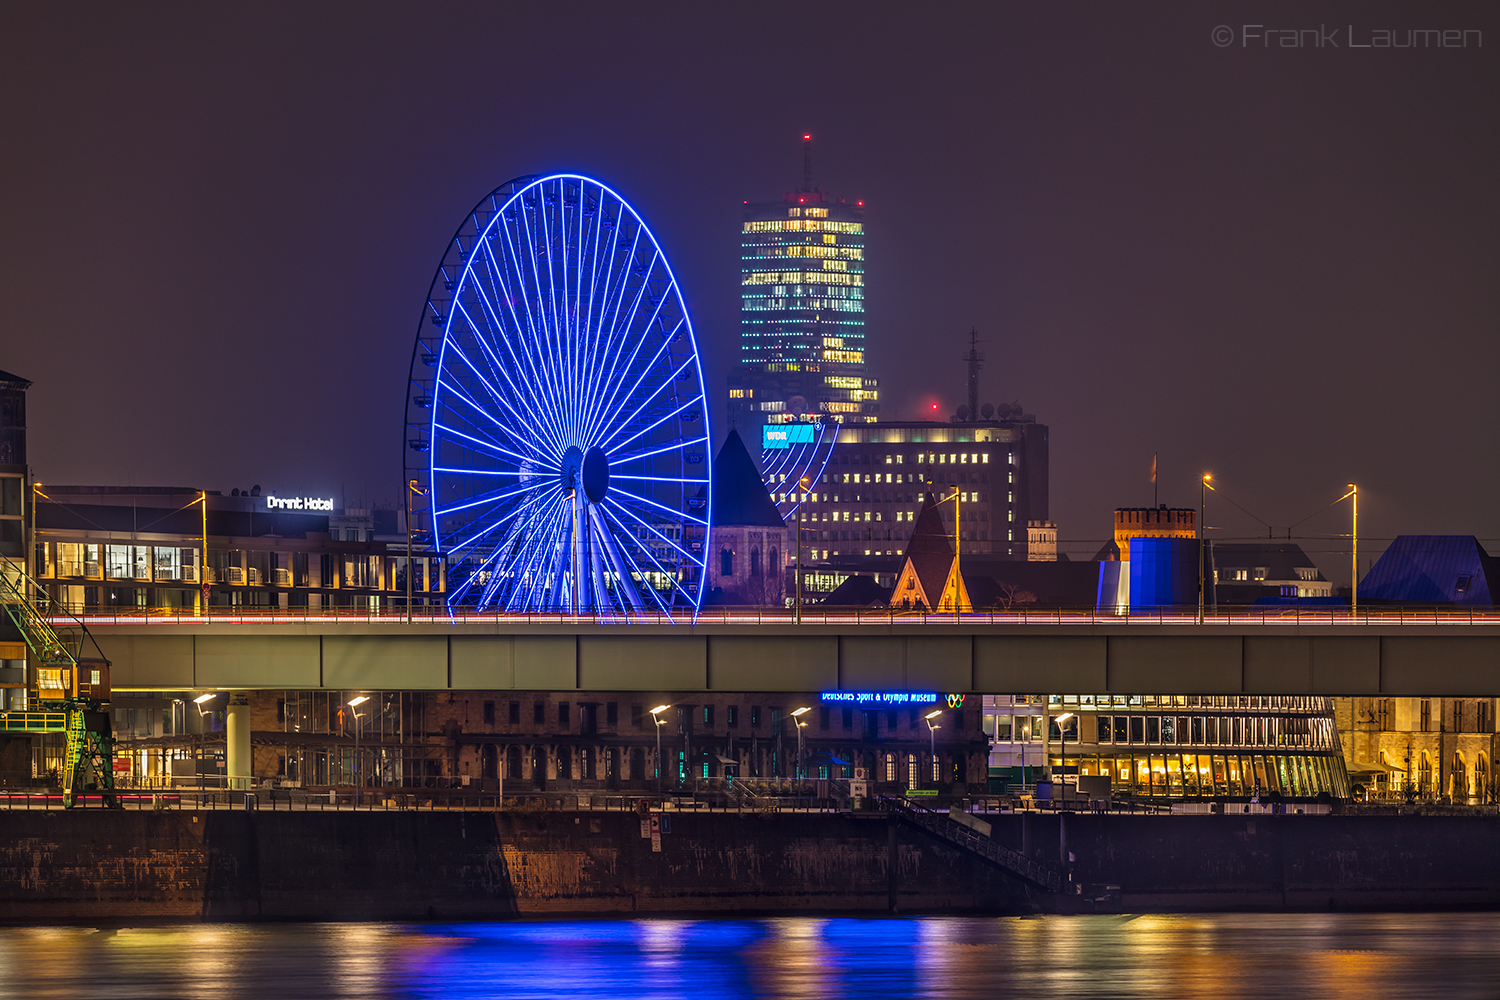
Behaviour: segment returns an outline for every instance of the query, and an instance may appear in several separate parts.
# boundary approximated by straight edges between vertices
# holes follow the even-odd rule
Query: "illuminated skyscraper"
[[[878,412],[878,381],[866,374],[864,302],[864,204],[826,195],[811,179],[811,135],[804,135],[804,177],[802,187],[774,202],[744,203],[741,234],[742,286],[741,343],[739,362],[729,375],[729,408],[732,422],[757,436],[763,424],[813,423],[825,420],[847,423],[874,423]]]

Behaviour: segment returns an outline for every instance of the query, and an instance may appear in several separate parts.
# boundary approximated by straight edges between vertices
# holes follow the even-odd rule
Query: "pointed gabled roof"
[[[27,390],[32,384],[30,381],[6,371],[0,369],[0,387]]]
[[[785,522],[770,497],[761,476],[737,431],[732,427],[713,464],[712,521],[714,525],[742,525],[784,528]]]
[[[1403,535],[1396,538],[1359,584],[1358,598],[1362,601],[1387,601],[1395,603],[1447,603],[1488,606],[1493,604],[1495,580],[1495,562],[1474,536]]]
[[[905,553],[906,561],[910,563],[925,593],[934,599],[943,592],[954,561],[954,551],[943,524],[937,501],[932,493],[928,492]]]

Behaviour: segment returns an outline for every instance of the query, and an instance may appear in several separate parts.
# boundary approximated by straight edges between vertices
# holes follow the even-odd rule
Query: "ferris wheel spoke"
[[[516,297],[520,299],[525,316],[524,323],[518,317],[517,328],[529,337],[526,353],[532,361],[531,367],[542,395],[548,397],[549,411],[556,414],[561,403],[561,395],[547,363],[545,351],[541,349],[545,332],[538,329],[539,316],[530,306],[530,293],[525,287],[529,282],[537,284],[539,298],[540,287],[535,265],[535,246],[526,217],[528,211],[524,201],[517,209],[519,227],[523,232],[516,235],[524,238],[524,248],[517,245],[507,229],[507,246],[511,259],[515,261],[519,279]],[[515,306],[513,302],[510,307],[514,314]]]
[[[644,570],[636,559],[629,543],[620,547],[625,559],[629,561],[639,579],[639,587],[646,590],[662,614],[670,615],[670,611],[655,588],[650,581],[650,574]],[[608,509],[610,505],[606,504],[603,513],[620,527],[619,538],[635,543],[634,537],[620,520]],[[638,550],[647,556],[662,574],[676,585],[675,577],[658,563],[647,548],[637,545]]]
[[[523,384],[517,385],[511,373],[511,368],[522,369],[522,363],[516,356],[508,338],[489,338],[476,334],[474,340],[494,371],[498,372],[514,393],[526,402],[532,419],[536,420],[539,416],[534,406],[529,405],[533,401],[533,393]],[[479,287],[474,290],[494,330],[504,330],[506,325],[483,288]],[[501,340],[512,360],[509,366],[496,356],[490,345],[491,339]],[[475,367],[470,359],[464,358],[471,368]],[[535,376],[534,366],[527,364],[529,368]]]
[[[537,591],[550,579],[556,587],[561,584],[555,569],[549,574],[547,570],[547,562],[558,557],[562,543],[563,520],[566,510],[565,504],[555,503],[542,509],[525,531],[526,542],[517,550],[516,566],[521,569],[520,584],[512,592],[507,609],[531,610],[539,606],[535,601]]]
[[[494,256],[493,249],[486,240],[485,253],[487,270],[495,276],[494,286],[497,290],[497,298],[502,294],[514,329],[535,335],[534,325],[531,321],[531,312],[527,309],[527,321],[523,322],[516,312],[515,301],[518,297],[524,301],[524,296],[506,288],[500,277],[504,270]],[[536,360],[531,351],[526,351],[524,368],[531,374],[533,388],[519,393],[529,399],[545,388],[545,383],[536,365]],[[505,338],[503,342],[507,353],[517,368],[523,368],[521,360],[517,357],[510,338]],[[502,227],[511,259],[515,260],[515,246],[508,229]],[[544,409],[555,409],[557,401],[554,397]],[[518,283],[524,283],[524,278],[518,278]],[[486,302],[489,307],[493,308],[493,303]],[[504,323],[497,325],[503,329]]]
[[[647,458],[673,451],[679,451],[693,445],[707,443],[708,437],[699,437],[674,441],[664,446],[647,451],[636,452],[623,456],[610,455],[611,467],[616,467]]]
[[[560,418],[565,409],[565,392],[560,363],[555,348],[557,340],[555,300],[550,279],[551,259],[550,246],[546,244],[546,205],[544,197],[534,211],[541,216],[536,227],[541,231],[541,242],[533,228],[528,213],[523,212],[521,220],[527,234],[527,245],[533,250],[529,257],[529,267],[536,293],[537,340],[555,403],[554,419]],[[544,289],[541,270],[537,264],[537,257],[546,253],[549,279]]]
[[[470,442],[476,445],[513,458],[523,463],[539,461],[547,471],[561,472],[561,466],[555,455],[533,447],[533,456],[527,456],[510,450],[500,445],[476,438],[443,424],[435,424],[434,429]],[[523,440],[522,444],[531,444]]]
[[[676,518],[702,525],[706,527],[709,522],[681,512],[650,499],[625,490],[612,488],[611,493],[628,497],[644,505],[656,508]]]
[[[478,414],[492,421],[503,434],[505,440],[530,449],[536,459],[557,466],[557,456],[562,450],[555,443],[533,440],[530,434],[518,432],[513,428],[499,422],[474,400],[467,395],[449,389],[454,399],[467,405]],[[509,451],[501,445],[470,436],[459,430],[434,421],[434,435],[440,430],[466,439],[486,448],[514,456],[523,461],[533,460]],[[512,411],[510,415],[516,418],[520,427],[528,427],[524,420]],[[461,418],[461,414],[450,410],[449,415]],[[482,427],[474,426],[474,431],[483,431]],[[512,410],[507,404],[503,404],[505,409]]]
[[[662,564],[653,548],[628,530],[615,514],[611,514],[621,526],[623,536],[630,542],[625,548],[626,555],[639,571],[640,567],[634,556],[637,552],[645,557],[671,586],[673,592],[683,594],[691,603],[691,598],[682,586],[678,578],[677,571]],[[647,574],[642,572],[643,581],[661,606],[660,596],[655,587],[651,586]],[[645,525],[660,538],[681,552],[681,548],[649,525]],[[632,512],[616,503],[615,508],[634,517]],[[671,614],[666,607],[662,607],[663,613]]]
[[[620,549],[614,532],[609,526],[607,511],[597,510],[590,513],[598,525],[598,534],[603,544],[603,548],[617,578],[617,589],[622,595],[619,602],[623,606],[628,601],[631,608],[638,614],[645,610],[638,587],[622,559]]]
[[[537,426],[539,422],[531,413],[523,414],[516,412],[507,395],[501,393],[487,381],[457,345],[451,345],[451,349],[471,371],[493,401],[521,426],[529,429]],[[478,413],[512,437],[517,436],[513,430],[498,419],[462,386],[443,380],[440,375],[438,384],[449,390]],[[560,442],[554,439],[552,445],[561,452]]]
[[[527,485],[516,489],[504,492],[469,498],[466,502],[449,507],[441,508],[434,507],[434,514],[440,517],[486,505],[492,505],[501,503],[515,496],[520,496],[537,489],[535,485]]]
[[[532,507],[538,497],[525,503],[517,506],[503,517],[460,542],[448,544],[447,548],[449,552],[456,553],[465,551],[472,546],[498,528],[502,527],[509,521],[517,517]]]
[[[651,317],[636,337],[636,344],[622,371],[612,367],[604,381],[605,386],[613,387],[607,392],[606,408],[612,407],[619,396],[619,390],[634,368],[641,349],[646,343],[650,326],[660,314],[662,304],[667,301],[667,296],[663,295],[662,299],[654,304]],[[671,344],[671,332],[663,340],[661,346],[653,358],[653,362]],[[641,292],[649,292],[647,284],[642,282]],[[633,309],[629,324],[634,325],[635,310]],[[648,374],[652,365],[648,364],[641,375]],[[672,334],[678,328],[674,327]],[[639,378],[635,384],[639,385]]]
[[[664,379],[659,379],[658,387],[642,398],[630,416],[620,420],[619,414],[625,409],[623,405],[605,420],[605,424],[625,429],[632,426],[641,413],[669,388],[675,393],[678,379],[692,362],[690,358]],[[666,350],[669,342],[665,342],[627,395],[626,406],[633,397],[640,383],[651,371],[660,355]],[[605,439],[604,445],[608,443],[609,439]]]
[[[663,534],[656,526],[645,520],[627,506],[618,502],[606,499],[606,505],[623,512],[660,539],[673,547],[689,561],[700,568],[706,565],[706,554],[703,560],[693,556],[688,550],[684,549],[669,537]],[[629,496],[633,494],[624,494]]]
[[[615,445],[616,449],[621,448],[682,413],[695,403],[700,403],[705,398],[700,394],[691,398],[680,406],[634,434]]]

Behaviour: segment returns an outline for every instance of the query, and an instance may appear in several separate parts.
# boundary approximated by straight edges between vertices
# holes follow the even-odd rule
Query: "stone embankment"
[[[1029,889],[975,857],[917,829],[877,816],[798,814],[665,814],[658,852],[633,813],[327,812],[0,812],[0,919],[8,923],[215,920],[447,920],[554,914],[596,915],[826,913],[956,912],[1402,909],[1500,906],[1500,819],[1481,817],[1004,815],[990,818],[995,839],[1063,872],[1065,892],[1054,896]]]

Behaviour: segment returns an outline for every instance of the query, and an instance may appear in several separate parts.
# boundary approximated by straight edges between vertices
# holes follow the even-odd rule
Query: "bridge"
[[[1500,697],[1500,616],[1493,612],[1408,611],[1292,613],[1279,609],[1209,615],[1201,624],[1192,613],[1121,616],[1066,611],[916,616],[890,612],[803,614],[801,622],[778,610],[709,612],[690,625],[659,622],[609,624],[557,615],[358,616],[331,612],[104,617],[90,615],[88,626],[112,664],[113,687],[123,690],[289,690],[757,692],[915,690],[960,693],[1141,693]]]

